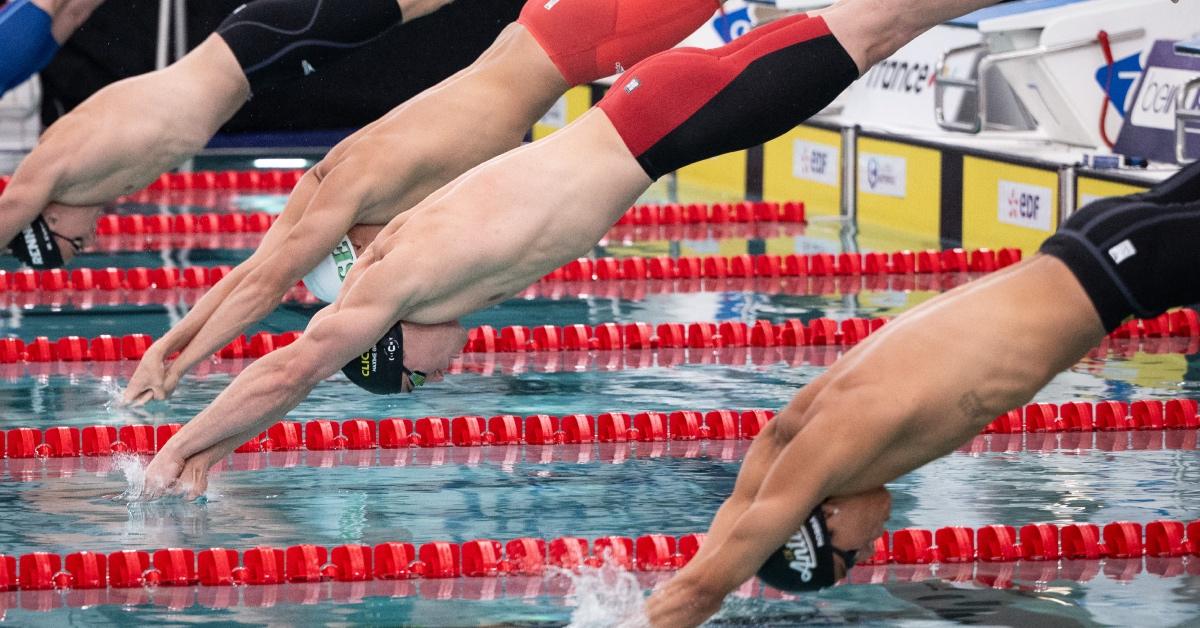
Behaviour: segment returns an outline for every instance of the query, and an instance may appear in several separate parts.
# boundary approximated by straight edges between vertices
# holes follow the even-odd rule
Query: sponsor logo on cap
[[[355,257],[353,246],[348,237],[344,237],[339,243],[332,252],[331,256],[334,262],[339,279],[344,280],[354,263]]]
[[[812,572],[817,566],[817,562],[814,545],[808,534],[808,528],[806,527],[793,536],[785,545],[784,556],[789,559],[789,568],[798,573],[802,581],[806,583],[811,581],[813,576]]]
[[[38,266],[43,264],[43,258],[41,252],[41,248],[34,233],[32,224],[25,228],[22,232],[30,258],[31,265]]]
[[[362,377],[370,377],[376,366],[375,355],[374,349],[360,355],[360,365]]]

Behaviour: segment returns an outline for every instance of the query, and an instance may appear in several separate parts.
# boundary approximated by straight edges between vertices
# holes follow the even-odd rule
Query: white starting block
[[[982,44],[947,50],[940,61],[934,109],[939,126],[946,131],[979,134],[1000,133],[1009,138],[1055,142],[1094,149],[1104,145],[1100,127],[1106,84],[1100,81],[1110,73],[1101,44],[1101,32],[1107,34],[1114,60],[1112,83],[1132,86],[1141,70],[1140,59],[1158,39],[1189,39],[1200,27],[1200,2],[1171,3],[1160,0],[1025,0],[991,7],[954,22],[965,28],[974,27],[981,36]],[[954,119],[945,113],[951,109],[950,91],[974,101],[975,110],[961,110]],[[964,57],[974,57],[974,68],[966,79],[944,71]],[[1108,117],[1110,124],[1119,121],[1125,110],[1126,102],[1112,102]],[[1131,90],[1114,89],[1109,91],[1124,96]]]

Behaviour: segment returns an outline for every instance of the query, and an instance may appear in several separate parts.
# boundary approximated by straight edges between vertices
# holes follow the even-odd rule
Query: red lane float
[[[749,324],[733,321],[714,323],[663,323],[653,327],[644,323],[584,325],[497,328],[484,326],[470,330],[463,353],[606,351],[658,349],[698,349],[704,351],[744,347],[853,346],[887,323],[887,318],[851,318],[840,321],[816,317],[806,323],[798,319],[789,319],[777,324],[762,320]],[[120,338],[104,335],[92,339],[70,336],[51,341],[48,337],[38,337],[27,342],[13,338],[0,339],[0,364],[83,361],[87,362],[140,359],[153,340],[146,334],[132,334]],[[1200,315],[1193,309],[1171,311],[1151,321],[1132,321],[1122,328],[1128,330],[1166,323],[1169,337],[1107,338],[1092,353],[1143,349],[1155,352],[1194,352],[1200,337]],[[249,337],[241,336],[215,354],[220,358],[257,358],[299,339],[301,331],[277,333],[260,332]],[[1159,419],[1156,415],[1140,414],[1131,420],[1150,427]],[[1168,417],[1164,413],[1160,419],[1167,423]]]
[[[617,221],[616,226],[654,227],[669,225],[710,225],[766,223],[794,224],[806,222],[803,203],[793,202],[782,203],[757,201],[734,204],[716,203],[711,205],[693,204],[686,206],[686,211],[678,204],[646,204],[633,206]],[[187,214],[104,214],[98,220],[97,231],[98,236],[121,236],[262,233],[270,228],[277,216],[263,212],[215,212]],[[261,176],[257,172],[241,173],[171,173],[163,175],[147,189],[157,192],[211,190],[276,190],[289,189],[301,175],[271,171]]]
[[[237,232],[219,232],[222,214],[214,214],[211,219],[204,215],[190,214],[188,218],[203,218],[202,222],[212,223],[202,232],[195,228],[196,219],[189,220],[177,230],[170,226],[175,216],[165,215],[144,216],[144,233],[124,235],[118,232],[100,236],[89,251],[112,253],[132,251],[256,249],[261,243],[263,234],[274,221],[274,215],[263,213],[245,213],[244,223]],[[645,226],[619,225],[612,227],[598,243],[602,246],[623,243],[688,240],[762,239],[802,236],[806,231],[805,223],[759,222],[758,223],[662,224]],[[188,199],[181,199],[186,204],[197,204]]]
[[[486,538],[460,543],[440,540],[419,545],[391,541],[375,545],[347,544],[333,547],[305,544],[281,548],[260,546],[241,552],[229,548],[134,550],[123,550],[111,553],[76,552],[61,556],[43,551],[16,556],[0,555],[0,591],[34,591],[56,589],[120,589],[153,586],[166,587],[256,585],[333,581],[358,582],[377,580],[432,579],[542,574],[549,568],[573,569],[583,566],[598,567],[609,560],[626,569],[646,572],[672,570],[683,566],[696,554],[705,534],[686,534],[677,538],[671,535],[651,534],[636,538],[617,536],[601,537],[592,542],[584,538],[566,537],[549,540],[530,538],[514,539],[505,544]]]
[[[553,415],[539,414],[522,417],[514,415],[367,419],[358,417],[340,421],[317,419],[306,422],[279,422],[238,448],[236,453],[306,450],[313,451],[389,449],[408,447],[473,447],[520,444],[537,445],[714,440],[750,440],[756,437],[776,415],[773,411],[760,409],[686,411]],[[1041,434],[1102,433],[1117,430],[1135,432],[1134,443],[1113,441],[1105,450],[1173,448],[1170,439],[1164,444],[1163,435],[1176,431],[1198,431],[1200,424],[1197,400],[1179,398],[1168,400],[1136,400],[1129,404],[1113,401],[1063,403],[1061,417],[1055,404],[1037,403],[1001,416],[984,428],[983,435]],[[172,423],[154,427],[149,425],[103,426],[34,428],[20,427],[2,431],[4,457],[15,459],[109,456],[118,453],[149,455],[158,451],[182,426]],[[1093,443],[1076,440],[1044,444],[1043,448],[1089,448]],[[958,449],[966,453],[977,453],[989,449],[987,441],[973,441]],[[1020,451],[1025,444],[1005,442],[990,448],[995,451]],[[1138,433],[1158,434],[1157,443],[1147,441],[1139,447]],[[1196,448],[1195,439],[1174,444],[1176,449]],[[1109,417],[1096,424],[1081,418],[1094,414]]]
[[[1163,558],[1188,555],[1200,556],[1200,521],[1184,522],[1159,520],[1144,525],[1133,522],[1113,522],[1102,525],[1083,523],[1057,525],[1045,523],[1023,525],[1019,528],[1005,525],[990,525],[977,528],[951,526],[934,530],[907,528],[886,534],[876,541],[874,554],[860,558],[860,564],[877,565],[891,563],[915,565],[938,563],[998,562],[1076,560]]]
[[[1197,400],[1178,398],[1167,400],[1136,400],[1131,403],[1120,401],[1070,402],[1059,405],[1044,403],[1034,403],[999,416],[984,428],[983,434],[1132,431],[1137,430],[1194,430],[1200,427]]]
[[[738,255],[731,258],[712,256],[703,258],[635,257],[590,259],[583,258],[572,261],[542,278],[541,283],[571,282],[715,279],[855,277],[870,275],[913,275],[904,265],[874,265],[866,268],[878,271],[865,273],[859,253],[842,253],[835,258],[830,254],[792,255]],[[64,269],[0,271],[0,288],[22,294],[97,291],[103,292],[187,289],[192,290],[210,288],[231,271],[229,266],[186,266],[188,267],[76,269],[68,273]],[[932,263],[919,267],[921,274],[944,273],[946,267]],[[923,254],[932,260],[956,252],[966,255],[961,249],[943,251],[927,251]],[[1015,249],[1003,258],[1014,263],[1020,259],[1020,251]],[[1124,326],[1118,331],[1128,336],[1129,332]],[[1163,335],[1170,329],[1164,320]],[[901,253],[892,253],[893,259]]]
[[[463,353],[524,352],[545,352],[670,348],[714,349],[755,346],[758,341],[766,346],[841,345],[862,340],[860,334],[874,332],[888,319],[848,319],[839,323],[831,319],[817,318],[805,325],[796,318],[775,326],[768,321],[755,321],[754,326],[760,329],[759,336],[746,332],[752,328],[739,323],[692,323],[697,329],[712,330],[706,335],[698,330],[690,340],[683,323],[663,323],[654,328],[642,323],[621,324],[607,323],[595,326],[573,325],[564,327],[542,326],[532,329],[520,326],[506,327],[498,330],[488,325],[470,330]],[[153,340],[145,334],[134,334],[118,338],[105,335],[90,339],[71,336],[52,341],[46,337],[39,337],[27,342],[12,338],[0,339],[0,363],[94,361],[140,359]],[[265,332],[239,337],[215,354],[219,358],[261,357],[300,338],[301,331],[273,334]]]
[[[582,537],[520,538],[503,543],[493,539],[474,539],[466,542],[434,541],[418,545],[391,541],[374,545],[349,544],[332,547],[304,544],[282,548],[261,546],[240,552],[229,548],[125,550],[112,553],[76,552],[61,556],[43,551],[17,556],[0,555],[0,591],[24,590],[79,589],[255,585],[291,583],[350,582],[471,577],[540,576],[549,568],[572,569],[601,566],[608,561],[628,570],[643,572],[671,571],[685,566],[704,543],[705,534],[648,534],[635,538],[613,535],[590,540]],[[865,568],[890,564],[951,566],[974,563],[1035,563],[1107,560],[1118,568],[1130,560],[1138,561],[1134,573],[1141,571],[1141,560],[1200,556],[1200,521],[1155,520],[1146,524],[1124,521],[1103,524],[1081,523],[1067,524],[989,525],[978,528],[948,526],[934,530],[910,528],[887,532],[875,543],[873,553],[861,556],[858,565]],[[862,582],[861,577],[851,571],[850,582]]]
[[[988,273],[1019,262],[1022,255],[1020,249],[1002,249],[997,252],[986,249],[968,251],[956,248],[945,250],[928,250],[920,252],[921,264],[910,264],[911,250],[888,253],[818,253],[814,254],[709,256],[705,257],[608,257],[596,259],[580,258],[544,276],[540,283],[606,281],[620,280],[627,281],[689,279],[831,277],[963,273]]]
[[[234,453],[307,450],[317,452],[345,450],[396,449],[410,447],[476,447],[498,445],[570,445],[635,441],[650,442],[705,440],[752,440],[775,415],[771,410],[718,410],[705,413],[694,411],[659,412],[605,413],[598,416],[575,414],[560,417],[542,414],[522,418],[514,415],[442,417],[365,419],[356,418],[338,422],[321,418],[306,422],[279,422],[236,449]],[[20,427],[1,432],[4,457],[18,459],[110,456],[121,453],[149,455],[158,451],[180,428],[179,424],[165,424],[155,429],[149,425],[66,427],[52,427],[44,430]]]
[[[512,573],[503,578],[483,577],[448,579],[375,578],[367,581],[341,580],[289,583],[273,587],[250,587],[240,590],[232,586],[208,585],[117,588],[76,588],[69,591],[49,590],[25,590],[0,594],[0,615],[8,608],[19,608],[24,612],[50,612],[66,608],[93,609],[100,606],[129,607],[151,604],[176,611],[196,606],[219,610],[241,607],[259,609],[281,605],[295,605],[360,603],[364,599],[414,598],[436,602],[468,601],[473,603],[503,599],[541,600],[571,595],[572,584],[569,579]],[[1148,558],[1103,561],[1056,561],[1004,563],[943,563],[935,565],[863,565],[849,572],[848,584],[881,584],[891,582],[920,582],[932,579],[961,583],[971,582],[986,588],[1013,588],[1038,592],[1047,582],[1066,581],[1087,582],[1101,576],[1122,584],[1145,573],[1161,579],[1195,574],[1194,561],[1184,557]],[[733,597],[778,600],[801,600],[805,595],[777,591],[752,579],[731,593]],[[642,590],[649,590],[671,577],[671,571],[633,572]]]

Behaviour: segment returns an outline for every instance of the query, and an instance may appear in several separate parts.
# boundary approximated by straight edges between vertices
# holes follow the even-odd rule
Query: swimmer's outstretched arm
[[[321,312],[299,340],[258,360],[240,374],[231,385],[169,441],[147,469],[146,497],[153,498],[167,491],[182,490],[192,498],[204,492],[207,468],[229,453],[248,437],[261,432],[301,402],[317,383],[339,371],[341,367],[377,341],[397,320],[397,313],[407,308],[408,300],[396,290],[397,280],[380,271],[360,278],[361,289],[350,292]],[[187,487],[175,485],[189,464],[192,468]],[[393,297],[394,301],[376,299],[377,294]]]
[[[901,316],[849,352],[815,383],[816,394],[799,393],[797,400],[772,421],[752,446],[753,455],[766,454],[752,472],[760,477],[739,479],[734,498],[722,509],[724,531],[714,530],[709,547],[648,601],[647,609],[653,626],[695,626],[716,611],[726,595],[755,573],[759,566],[801,526],[809,510],[829,496],[853,494],[882,485],[952,450],[973,436],[995,416],[1026,402],[1056,374],[1074,364],[1105,335],[1093,305],[1072,273],[1056,258],[1038,256],[1013,268],[946,293]]]
[[[180,361],[190,360],[189,368],[199,361],[194,355],[199,352],[192,350],[192,341],[231,294],[246,284],[246,280],[280,249],[302,217],[305,206],[319,184],[311,172],[305,174],[294,189],[286,207],[264,236],[259,246],[248,259],[236,267],[203,295],[191,310],[162,337],[154,342],[142,357],[123,394],[125,403],[144,403],[151,400],[162,400],[170,396],[177,385],[182,373]],[[184,352],[172,363],[168,364],[168,358],[178,352]],[[203,355],[208,357],[221,348],[222,344]],[[266,290],[266,286],[259,286],[260,290]],[[277,297],[271,307],[278,303]]]

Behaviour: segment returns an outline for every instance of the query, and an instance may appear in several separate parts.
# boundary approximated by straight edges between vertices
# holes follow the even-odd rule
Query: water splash
[[[111,501],[127,503],[132,505],[136,503],[161,502],[180,502],[184,501],[179,494],[166,494],[154,500],[147,500],[145,494],[145,476],[147,461],[141,457],[127,454],[116,454],[113,458],[114,467],[123,474],[126,482],[126,487],[124,492],[104,496]],[[207,492],[191,502],[198,504],[206,504],[215,494],[210,483]],[[181,494],[187,494],[191,487],[185,484],[182,488]]]
[[[634,574],[615,565],[614,561],[607,560],[600,568],[581,567],[577,573],[566,571],[559,572],[572,580],[574,592],[568,600],[576,606],[572,614],[569,626],[575,628],[607,628],[615,626],[622,628],[642,628],[650,626],[644,610],[645,600],[641,585]]]
[[[103,379],[101,387],[107,398],[104,407],[109,419],[115,422],[127,422],[131,419],[143,420],[154,418],[153,414],[143,406],[137,407],[129,405],[124,402],[124,387],[118,384],[116,379],[107,377]]]
[[[146,464],[140,457],[126,454],[118,454],[113,457],[114,467],[124,475],[126,482],[126,487],[125,491],[114,497],[114,501],[122,501],[129,502],[139,500],[144,493]]]

